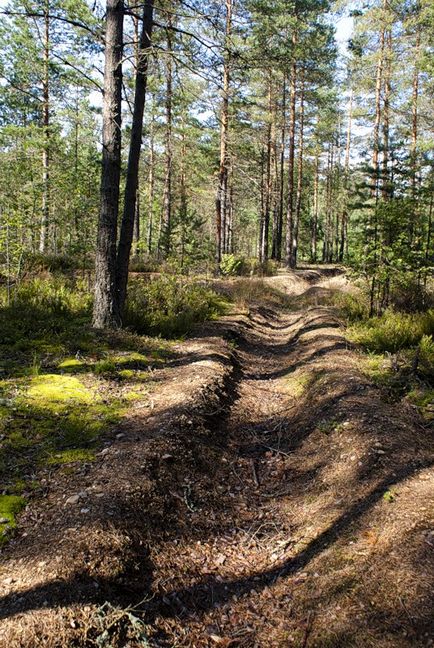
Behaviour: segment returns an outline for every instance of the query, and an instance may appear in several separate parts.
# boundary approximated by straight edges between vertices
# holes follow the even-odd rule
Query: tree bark
[[[417,153],[418,135],[418,114],[419,92],[419,80],[420,72],[419,67],[420,45],[420,30],[419,28],[416,35],[415,52],[415,65],[413,74],[412,91],[412,123],[411,146],[410,154],[411,166],[411,192],[413,204],[413,217],[410,224],[410,243],[413,244],[418,217],[417,192],[417,167],[418,157]]]
[[[378,196],[380,171],[379,164],[380,136],[381,112],[381,95],[383,80],[384,54],[385,42],[385,28],[383,27],[380,33],[379,56],[377,64],[375,98],[375,115],[373,139],[372,169],[373,177],[372,195],[377,202]]]
[[[137,204],[139,166],[142,140],[144,107],[146,94],[149,52],[151,44],[153,21],[153,10],[154,4],[153,0],[146,0],[143,10],[142,23],[142,30],[140,38],[138,58],[138,66],[136,71],[134,103],[126,181],[124,200],[124,208],[117,254],[117,269],[116,274],[118,309],[121,318],[126,299],[130,256],[132,243]]]
[[[294,221],[294,177],[295,153],[296,108],[297,74],[297,64],[294,51],[291,67],[290,86],[291,97],[290,100],[290,116],[289,139],[288,181],[287,215],[286,242],[286,263],[290,268],[291,261]],[[296,31],[293,32],[292,42],[294,49],[296,47],[298,40]]]
[[[272,85],[271,71],[269,72],[268,103],[268,118],[267,131],[266,168],[265,172],[264,203],[263,220],[260,235],[260,254],[258,255],[262,264],[268,260],[269,250],[269,240],[270,218],[272,199],[272,154],[273,148],[272,144],[273,136],[273,108]]]
[[[286,84],[286,75],[283,80],[282,97],[282,119],[281,136],[280,159],[279,182],[279,194],[277,211],[278,210],[275,230],[273,233],[273,258],[280,262],[282,255],[282,243],[283,225],[284,203],[284,188],[285,158],[286,134],[286,97],[287,93]]]
[[[93,324],[95,328],[105,328],[116,327],[120,325],[119,311],[117,303],[116,278],[116,251],[117,225],[119,210],[119,190],[121,166],[121,107],[124,4],[122,0],[107,0],[106,12],[105,61],[104,80],[102,162],[101,189],[101,201],[98,230],[95,270],[95,294],[93,314]]]
[[[344,199],[345,203],[341,221],[340,245],[339,250],[339,261],[342,262],[347,252],[348,242],[348,193],[349,171],[351,146],[352,130],[353,108],[353,104],[354,96],[353,89],[351,89],[348,117],[345,152],[344,167]]]
[[[304,145],[304,81],[303,70],[301,74],[300,101],[300,112],[299,116],[300,124],[300,130],[299,143],[297,188],[295,210],[295,215],[293,231],[293,238],[292,243],[290,264],[291,268],[295,269],[297,264],[299,230],[302,202],[303,180],[303,167]]]
[[[150,128],[150,141],[149,164],[148,187],[149,194],[148,209],[148,239],[147,243],[148,253],[150,256],[152,253],[153,237],[154,205],[155,183],[154,164],[155,158],[154,135],[154,114],[152,114]]]
[[[43,77],[42,82],[43,102],[42,106],[43,116],[43,134],[42,169],[42,213],[40,235],[39,250],[42,254],[46,252],[49,226],[50,200],[50,83],[49,68],[50,46],[50,4],[49,0],[45,0],[44,7],[44,35],[43,58]]]
[[[311,261],[315,263],[317,260],[317,251],[318,229],[319,200],[319,154],[317,153],[315,157],[314,185],[313,206],[313,217],[311,235]]]
[[[160,248],[163,252],[165,258],[169,255],[171,247],[172,213],[172,172],[173,168],[172,131],[173,109],[173,61],[172,56],[173,40],[171,26],[172,28],[172,14],[168,13],[167,47],[166,72],[166,98],[165,102],[166,124],[165,149],[165,176],[163,198],[163,203],[162,226],[160,234],[161,242]]]
[[[226,13],[225,48],[223,68],[223,91],[221,112],[220,147],[220,160],[218,180],[218,186],[216,198],[216,264],[218,269],[224,250],[224,231],[226,219],[227,203],[228,172],[229,168],[228,142],[229,126],[229,102],[231,62],[230,49],[230,42],[232,31],[233,0],[226,0]]]

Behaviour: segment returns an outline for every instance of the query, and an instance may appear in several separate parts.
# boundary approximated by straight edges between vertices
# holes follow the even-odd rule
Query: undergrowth
[[[165,276],[153,281],[135,280],[130,283],[127,304],[124,319],[124,324],[138,332],[170,338],[177,337],[189,332],[195,325],[208,319],[213,319],[225,311],[225,304],[222,298],[205,286],[181,281],[175,277]]]
[[[434,399],[434,309],[429,309],[424,312],[411,312],[388,309],[380,316],[369,318],[369,300],[361,290],[358,294],[342,293],[333,296],[332,304],[339,309],[348,324],[347,337],[350,341],[358,345],[362,352],[361,361],[362,369],[369,378],[384,390],[385,394],[394,402],[405,398],[419,409],[427,419],[433,419]]]
[[[396,352],[403,349],[415,347],[420,344],[426,352],[430,354],[430,340],[434,332],[434,308],[424,313],[405,313],[388,310],[381,316],[363,320],[352,325],[348,330],[350,340],[362,346],[367,350],[375,353]]]

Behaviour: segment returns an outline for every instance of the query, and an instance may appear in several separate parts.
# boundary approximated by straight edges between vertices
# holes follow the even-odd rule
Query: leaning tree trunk
[[[105,54],[103,115],[103,139],[101,189],[101,201],[98,230],[95,271],[95,294],[93,314],[93,324],[95,328],[107,328],[119,326],[120,322],[116,289],[116,251],[117,225],[119,209],[119,192],[121,165],[121,126],[123,32],[124,5],[122,0],[107,0],[106,19]]]
[[[149,50],[151,46],[151,40],[153,21],[153,10],[154,4],[153,0],[146,0],[143,10],[142,29],[139,46],[138,63],[136,74],[134,104],[125,192],[123,217],[117,254],[117,268],[116,277],[119,314],[121,315],[125,304],[127,289],[130,253],[132,244],[137,204],[138,175],[142,140],[143,120],[147,81],[148,63]]]

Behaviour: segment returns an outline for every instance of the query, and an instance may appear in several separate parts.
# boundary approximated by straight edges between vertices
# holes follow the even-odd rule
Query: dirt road
[[[4,646],[135,646],[358,647],[394,648],[433,645],[434,527],[432,439],[412,409],[388,402],[360,371],[360,354],[347,343],[339,316],[328,304],[331,292],[347,289],[343,278],[327,280],[309,272],[272,279],[272,286],[293,295],[286,308],[271,294],[242,314],[236,314],[204,327],[194,338],[177,346],[177,356],[156,373],[151,405],[135,404],[94,462],[67,475],[53,475],[44,501],[34,503],[20,521],[18,536],[5,553],[0,579],[4,583],[0,609]]]

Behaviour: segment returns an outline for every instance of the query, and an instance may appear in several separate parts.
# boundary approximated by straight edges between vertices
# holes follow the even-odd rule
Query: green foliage
[[[383,494],[383,498],[386,502],[391,503],[393,503],[396,499],[396,494],[392,491],[388,490]]]
[[[224,254],[220,263],[220,270],[223,276],[233,276],[242,274],[246,273],[242,271],[245,269],[245,260],[243,257],[237,256],[233,254]]]
[[[430,336],[434,330],[434,308],[425,313],[408,314],[387,310],[382,316],[372,318],[354,325],[348,329],[349,340],[361,345],[367,350],[375,353],[396,352],[402,349],[418,346],[424,336]],[[429,345],[425,341],[424,346]]]
[[[369,314],[369,305],[366,296],[360,293],[361,294],[354,295],[350,293],[343,293],[339,292],[333,298],[333,303],[343,314],[349,322],[365,321]]]
[[[0,495],[0,520],[2,520],[0,523],[0,546],[6,539],[8,533],[16,527],[16,516],[22,509],[25,505],[25,501],[22,497],[14,495]]]
[[[434,368],[434,342],[433,335],[423,335],[420,341],[419,345],[420,357],[419,355],[420,363],[432,369]]]
[[[219,296],[204,286],[196,284],[183,282],[175,277],[163,277],[147,282],[140,280],[133,281],[130,285],[125,313],[124,324],[138,332],[171,338],[183,335],[190,331],[196,324],[212,318],[223,312],[224,304]]]
[[[223,276],[250,276],[248,275],[271,276],[276,274],[278,265],[273,260],[268,260],[262,263],[255,258],[247,258],[241,255],[228,254],[223,256],[220,266],[220,270]]]

